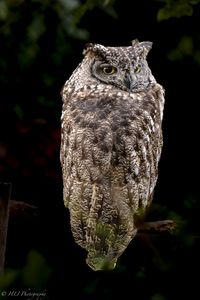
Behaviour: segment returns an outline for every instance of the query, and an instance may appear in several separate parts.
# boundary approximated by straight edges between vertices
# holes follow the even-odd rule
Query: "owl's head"
[[[85,59],[83,60],[83,64],[84,68],[81,70],[85,71],[86,78],[88,73],[91,75],[92,83],[94,83],[94,78],[98,82],[114,86],[122,90],[130,92],[136,92],[141,91],[147,88],[150,84],[155,82],[155,79],[152,74],[147,62],[146,58],[148,53],[152,46],[152,42],[140,42],[137,40],[132,41],[132,46],[126,47],[106,47],[102,45],[98,44],[88,44],[86,48],[83,52]],[[86,71],[87,66],[89,69]]]

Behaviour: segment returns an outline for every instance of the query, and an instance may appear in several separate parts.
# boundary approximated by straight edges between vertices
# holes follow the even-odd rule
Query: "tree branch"
[[[161,220],[163,221],[146,222],[145,221],[139,229],[139,231],[144,231],[153,230],[151,229],[162,232],[163,231],[172,231],[177,227],[177,223],[175,221],[171,220]]]
[[[9,209],[9,205],[11,190],[11,184],[9,183],[0,183],[0,275],[3,273],[4,269],[5,254],[6,250],[7,231],[8,227]]]

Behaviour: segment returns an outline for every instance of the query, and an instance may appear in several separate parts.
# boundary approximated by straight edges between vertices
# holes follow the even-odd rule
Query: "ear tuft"
[[[141,42],[140,45],[141,46],[144,48],[146,48],[144,49],[148,52],[151,50],[153,43],[149,41],[143,41],[145,42]]]
[[[152,45],[153,43],[149,41],[146,41],[142,42],[137,45],[138,51],[138,55],[144,57],[142,58],[146,58],[147,54],[148,54],[152,47]]]
[[[84,57],[88,52],[93,50],[94,48],[94,44],[92,43],[87,43],[85,46],[85,50],[84,48],[83,52]]]
[[[132,39],[132,46],[134,47],[139,44],[139,40],[138,39],[134,39],[133,41]]]

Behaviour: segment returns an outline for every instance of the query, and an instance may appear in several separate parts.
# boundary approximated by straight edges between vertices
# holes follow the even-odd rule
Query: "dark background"
[[[198,158],[199,120],[200,52],[200,3],[189,1],[124,1],[85,1],[63,0],[57,1],[45,0],[41,1],[1,0],[0,6],[0,181],[12,183],[12,199],[21,204],[11,209],[9,224],[6,257],[6,273],[0,280],[0,289],[15,290],[30,289],[45,290],[49,299],[99,299],[110,300],[115,298],[154,300],[199,299],[198,274],[200,265],[199,218],[199,163]],[[153,47],[148,57],[149,64],[156,79],[166,89],[166,100],[163,124],[164,144],[153,205],[146,219],[153,220],[172,218],[178,221],[179,227],[174,233],[150,234],[140,234],[131,243],[121,257],[115,270],[111,272],[92,272],[85,263],[86,252],[75,244],[70,231],[68,211],[63,207],[61,170],[59,159],[60,137],[60,120],[62,105],[60,94],[62,86],[82,58],[82,51],[86,42],[95,42],[113,46],[129,45],[134,38],[153,41]]]

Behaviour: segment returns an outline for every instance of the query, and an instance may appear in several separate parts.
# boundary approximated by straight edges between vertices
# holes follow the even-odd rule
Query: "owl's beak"
[[[130,90],[131,88],[131,80],[132,82],[131,77],[129,73],[126,73],[124,79],[124,83],[126,87]]]
[[[126,73],[124,79],[124,83],[126,87],[127,87],[129,91],[132,91],[136,85],[135,83],[136,83],[135,77],[134,79],[133,77],[130,73]]]

